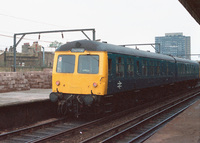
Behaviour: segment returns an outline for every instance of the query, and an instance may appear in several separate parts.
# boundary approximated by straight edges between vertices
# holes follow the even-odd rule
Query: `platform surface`
[[[176,117],[170,122],[161,129],[151,137],[143,143],[200,143],[200,100],[198,100],[191,106],[183,112]]]
[[[32,89],[24,91],[8,92],[4,93],[0,93],[0,107],[5,106],[14,105],[19,104],[32,102],[36,101],[40,101],[49,99],[49,94],[51,93],[52,89]]]

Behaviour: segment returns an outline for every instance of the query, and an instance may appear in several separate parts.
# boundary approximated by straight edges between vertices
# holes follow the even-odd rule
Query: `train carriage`
[[[114,61],[113,62],[108,64],[109,65],[108,86],[108,94],[112,94],[118,92],[134,90],[139,90],[145,88],[153,87],[161,85],[165,85],[171,83],[173,83],[175,78],[175,62],[173,58],[169,56],[160,55],[152,53],[150,53],[146,54],[146,52],[135,50],[129,49],[127,49],[132,51],[132,52],[128,52],[122,51],[124,52],[119,54],[117,53],[108,53],[108,62]],[[125,50],[127,50],[126,47]]]
[[[197,83],[199,78],[198,75],[199,74],[198,63],[194,61],[189,60],[175,57],[176,63],[176,82],[186,82],[191,86],[195,86]]]
[[[165,55],[141,51],[125,47],[108,44],[94,41],[82,40],[68,43],[60,47],[55,51],[54,62],[52,77],[52,92],[50,95],[51,102],[58,102],[62,109],[66,106],[66,111],[71,111],[77,113],[81,111],[79,110],[102,105],[103,97],[112,97],[114,99],[116,95],[122,93],[130,91],[135,91],[148,88],[167,85],[185,81],[191,81],[192,83],[198,79],[197,63],[189,60],[185,60]]]

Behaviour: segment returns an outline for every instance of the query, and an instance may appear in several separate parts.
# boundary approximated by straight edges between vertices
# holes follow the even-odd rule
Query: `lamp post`
[[[45,67],[45,54],[44,47],[42,45],[43,53],[43,67]]]

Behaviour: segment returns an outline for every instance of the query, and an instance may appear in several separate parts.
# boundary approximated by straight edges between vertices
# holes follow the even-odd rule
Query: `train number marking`
[[[120,90],[122,86],[122,82],[119,81],[117,84],[117,86]]]

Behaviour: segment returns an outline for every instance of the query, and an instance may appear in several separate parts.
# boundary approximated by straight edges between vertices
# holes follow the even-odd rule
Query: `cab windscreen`
[[[59,73],[74,73],[75,61],[75,55],[59,55],[58,57],[57,66],[57,70],[55,70]]]
[[[99,56],[97,55],[81,55],[79,56],[78,69],[78,73],[89,74],[98,74],[99,70]]]

